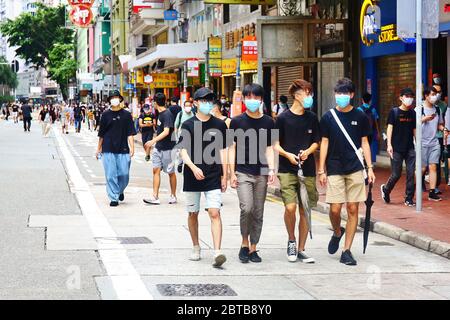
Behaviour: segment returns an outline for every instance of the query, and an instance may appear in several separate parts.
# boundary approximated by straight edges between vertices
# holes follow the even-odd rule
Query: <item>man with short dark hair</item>
[[[272,112],[272,117],[275,119],[282,113],[287,110],[289,109],[288,102],[288,97],[284,95],[281,95],[279,99],[279,103],[278,103],[274,106],[274,110]]]
[[[403,163],[404,160],[406,164],[406,187],[404,205],[411,207],[415,205],[413,200],[414,196],[415,151],[414,143],[416,128],[416,112],[411,107],[414,100],[414,91],[409,88],[401,89],[400,96],[401,105],[392,109],[389,114],[387,125],[387,151],[391,159],[391,175],[386,184],[381,185],[381,195],[385,203],[390,203],[390,194],[401,176]]]
[[[158,205],[160,204],[159,193],[161,174],[161,170],[162,170],[169,175],[171,194],[169,200],[169,204],[174,204],[177,202],[176,193],[176,185],[177,183],[175,169],[175,156],[172,151],[173,151],[175,144],[175,140],[172,140],[172,134],[174,130],[174,117],[171,111],[166,108],[166,96],[162,93],[157,93],[154,98],[158,110],[157,127],[156,126],[157,136],[145,143],[144,148],[148,154],[150,148],[154,147],[152,155],[153,169],[153,195],[148,199],[142,200],[147,204]]]
[[[444,119],[447,112],[447,105],[445,102],[443,94],[441,85],[437,84],[436,84],[432,86],[435,88],[437,92],[437,99],[436,106],[440,109],[440,113]],[[437,181],[435,190],[438,195],[442,193],[439,189],[439,187],[442,181],[442,172],[440,162],[437,167]],[[444,132],[442,131],[438,131],[437,135],[441,149],[441,161],[446,161],[442,157],[444,153]]]
[[[179,101],[178,97],[172,97],[171,101],[171,105],[170,105],[169,109],[172,114],[174,119],[177,117],[178,113],[182,111],[181,107],[178,105],[178,101]]]
[[[338,81],[334,89],[335,93],[336,107],[327,112],[320,121],[320,127],[322,138],[320,150],[319,179],[322,186],[327,186],[326,202],[330,204],[330,218],[334,232],[328,247],[328,253],[333,254],[338,251],[340,240],[346,231],[345,243],[340,262],[346,265],[356,265],[357,263],[350,250],[357,230],[359,203],[366,201],[365,174],[365,159],[368,169],[368,183],[375,183],[375,177],[371,157],[371,152],[367,137],[370,133],[370,128],[367,117],[351,105],[351,101],[354,97],[355,87],[352,81],[346,77]],[[341,227],[341,212],[343,204],[347,205],[348,218],[346,228]]]
[[[28,102],[31,104],[24,104],[21,108],[23,118],[24,130],[26,132],[30,132],[32,116],[32,105],[33,101],[31,100]]]

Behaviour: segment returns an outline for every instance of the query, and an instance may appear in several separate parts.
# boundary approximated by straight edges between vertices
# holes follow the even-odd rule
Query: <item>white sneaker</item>
[[[212,262],[213,267],[218,268],[222,266],[226,261],[226,256],[223,254],[219,252],[217,252],[214,257],[213,264]]]
[[[173,204],[177,203],[177,199],[176,196],[172,195],[171,195],[169,199],[169,204]]]
[[[294,241],[288,241],[287,252],[287,257],[289,262],[296,262],[297,260],[297,249],[296,242]]]
[[[311,257],[308,256],[305,252],[305,251],[300,252],[299,250],[298,254],[298,258],[301,262],[310,264],[315,263],[315,259]]]
[[[189,260],[194,261],[199,261],[201,258],[201,250],[200,246],[194,246],[192,250],[191,256],[190,256]]]
[[[144,203],[154,205],[160,205],[160,200],[157,198],[153,196],[151,198],[147,199],[143,199]]]

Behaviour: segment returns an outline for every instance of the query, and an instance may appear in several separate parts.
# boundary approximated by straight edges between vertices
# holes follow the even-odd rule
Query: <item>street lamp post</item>
[[[111,90],[112,92],[115,88],[114,69],[114,61],[113,42],[113,1],[111,0],[109,1],[110,9],[110,52],[111,58],[110,56],[111,70]]]
[[[416,142],[416,210],[418,213],[422,211],[422,151],[421,147],[422,145],[422,119],[421,115],[423,106],[422,105],[422,46],[422,1],[417,0],[416,3],[416,64],[416,103],[417,109],[416,114],[418,115],[416,118],[416,136],[415,134]]]

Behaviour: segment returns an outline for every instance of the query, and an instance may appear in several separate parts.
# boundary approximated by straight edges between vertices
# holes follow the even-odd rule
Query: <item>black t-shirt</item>
[[[328,152],[326,162],[327,173],[329,176],[334,175],[348,175],[364,169],[354,150],[342,132],[329,110],[321,119],[320,124],[321,136],[329,139]],[[367,116],[361,111],[354,109],[349,112],[341,112],[336,109],[334,110],[357,148],[361,147],[362,138],[370,136],[371,130]]]
[[[319,122],[317,116],[313,112],[307,111],[302,115],[295,114],[289,109],[281,113],[277,118],[275,128],[279,130],[279,136],[280,146],[286,151],[298,155],[301,150],[306,150],[314,143],[319,143],[320,139]],[[296,174],[298,171],[298,166],[291,164],[288,159],[280,155],[279,158],[279,173],[292,173]],[[310,155],[302,166],[303,172],[305,176],[312,177],[316,176],[315,160],[314,155]]]
[[[18,112],[18,107],[17,106],[13,106],[12,109],[13,112]]]
[[[265,114],[259,119],[252,118],[245,113],[244,113],[231,120],[230,129],[233,130],[235,135],[234,140],[236,143],[236,171],[242,173],[253,175],[267,175],[267,160],[265,154],[267,147],[273,145],[273,138],[272,131],[275,126],[273,119]]]
[[[30,118],[31,117],[32,109],[29,105],[23,105],[21,108],[23,116],[23,117],[27,118]]]
[[[414,148],[414,130],[416,127],[416,114],[415,110],[411,109],[407,111],[404,111],[397,107],[394,107],[390,112],[388,118],[387,124],[393,125],[392,140],[392,145],[394,152],[404,153]]]
[[[142,119],[142,123],[145,124],[149,124],[153,122],[153,116],[150,112],[149,114],[142,113],[139,118],[140,119]],[[141,127],[141,132],[144,133],[154,132],[154,127],[152,126],[150,127]]]
[[[77,120],[82,118],[82,108],[78,106],[77,105],[74,109],[74,118],[77,119]]]
[[[184,180],[183,191],[188,192],[200,192],[221,189],[221,185],[222,167],[219,150],[227,148],[226,142],[227,126],[223,121],[212,116],[208,121],[202,122],[195,116],[184,122],[181,128],[181,135],[177,148],[181,148],[186,149],[189,156],[194,164],[202,170],[205,177],[205,180],[197,180],[189,167],[185,165],[184,174]],[[203,139],[204,136],[208,136],[208,139]],[[193,134],[201,134],[201,136],[197,136]]]
[[[171,112],[175,120],[178,113],[182,111],[182,108],[180,106],[176,105],[171,105],[169,108],[169,109]]]
[[[172,134],[174,130],[174,118],[172,112],[169,112],[171,111],[167,109],[161,113],[159,113],[157,121],[157,135],[159,135],[163,132],[165,128],[170,128],[169,135],[162,140],[156,143],[156,149],[160,151],[164,151],[171,150],[174,148],[176,142],[172,140]]]
[[[98,136],[103,138],[102,151],[104,153],[109,153],[124,154],[129,153],[128,137],[136,134],[134,125],[131,114],[127,111],[122,109],[118,111],[109,110],[104,112],[101,118]]]

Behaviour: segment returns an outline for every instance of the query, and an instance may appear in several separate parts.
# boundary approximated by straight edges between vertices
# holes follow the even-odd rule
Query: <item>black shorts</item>
[[[142,132],[142,143],[144,144],[149,141],[153,138],[154,132],[152,131],[148,131],[146,132]]]

